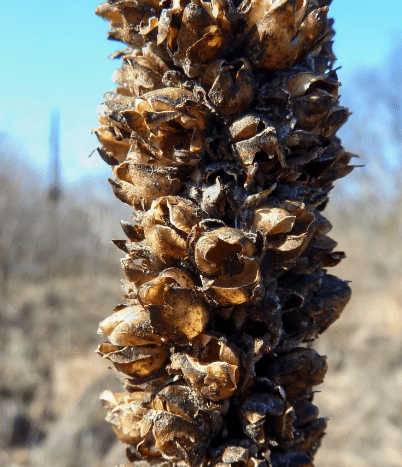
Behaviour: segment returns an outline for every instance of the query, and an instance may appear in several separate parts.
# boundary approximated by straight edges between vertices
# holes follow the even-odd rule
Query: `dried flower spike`
[[[344,256],[328,236],[332,226],[322,215],[335,180],[352,172],[351,154],[345,151],[335,133],[348,117],[348,110],[339,105],[339,82],[333,66],[332,39],[334,32],[328,16],[329,0],[222,0],[202,1],[110,0],[97,8],[96,13],[110,22],[109,38],[126,43],[126,48],[112,56],[123,61],[113,78],[116,84],[99,109],[100,128],[94,131],[100,143],[99,154],[112,168],[111,184],[116,197],[133,207],[135,223],[121,222],[127,240],[113,240],[126,255],[120,262],[126,278],[124,303],[98,325],[104,340],[96,351],[124,375],[126,393],[116,394],[106,390],[101,397],[116,435],[126,446],[129,462],[145,461],[150,465],[205,467],[309,467],[312,463],[327,425],[312,402],[316,386],[322,383],[327,368],[326,357],[305,346],[328,328],[340,315],[352,293],[347,283],[327,273],[326,268],[336,265]]]

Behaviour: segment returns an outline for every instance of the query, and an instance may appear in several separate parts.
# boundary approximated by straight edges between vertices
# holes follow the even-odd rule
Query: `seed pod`
[[[141,440],[149,425],[150,421],[147,416],[150,404],[150,395],[145,391],[138,391],[129,395],[114,393],[107,390],[102,393],[100,397],[102,405],[108,409],[109,413],[107,417],[107,421],[112,424],[114,432],[120,440],[128,444],[136,444]]]
[[[202,273],[209,275],[220,275],[230,266],[225,264],[231,256],[245,255],[250,257],[253,253],[254,249],[250,241],[244,235],[241,231],[231,228],[224,227],[219,229],[203,233],[200,236],[195,242],[194,256],[196,264]]]
[[[147,381],[148,378],[153,378],[160,375],[164,365],[169,355],[168,349],[164,346],[148,346],[144,345],[137,347],[121,347],[115,346],[109,343],[103,343],[98,346],[97,353],[101,356],[110,360],[114,365],[116,369],[131,377],[131,379],[137,379],[138,383]]]
[[[250,32],[249,39],[249,45],[252,61],[254,65],[261,68],[276,69],[286,68],[294,63],[309,50],[315,49],[324,38],[327,28],[327,7],[316,9],[307,14],[307,0],[281,0],[273,5],[265,15],[255,23]]]
[[[146,308],[150,310],[151,321],[156,332],[173,340],[179,344],[184,345],[191,341],[203,331],[208,322],[209,316],[206,306],[202,299],[196,294],[194,282],[186,273],[179,269],[171,268],[165,270],[163,273],[153,280],[142,285],[138,291],[138,298],[141,304]]]
[[[211,86],[208,95],[217,110],[220,112],[232,115],[242,112],[250,106],[254,97],[254,86],[251,62],[247,59],[242,59],[238,61],[228,64],[221,60],[211,63],[203,76],[203,83],[207,88]],[[234,80],[232,77],[233,70],[237,70]]]
[[[146,213],[143,218],[144,231],[146,239],[154,252],[161,260],[167,264],[181,257],[186,258],[187,256],[186,239],[193,226],[205,216],[197,206],[190,202],[179,197],[169,196],[165,196],[160,198],[152,204],[151,210]]]

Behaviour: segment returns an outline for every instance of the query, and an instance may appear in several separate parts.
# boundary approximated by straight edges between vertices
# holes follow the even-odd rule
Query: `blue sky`
[[[102,102],[102,94],[114,87],[109,77],[120,62],[107,60],[107,56],[119,47],[118,43],[106,41],[107,23],[98,18],[93,12],[98,3],[96,0],[70,0],[66,3],[47,0],[20,0],[16,2],[0,0],[0,9],[3,21],[0,30],[0,83],[2,91],[0,95],[0,131],[4,131],[25,147],[27,154],[39,169],[47,172],[48,154],[49,118],[52,109],[59,108],[61,115],[61,158],[64,180],[72,181],[86,174],[108,173],[108,169],[96,154],[88,160],[88,155],[97,144],[96,138],[89,131],[97,126],[96,106]],[[336,37],[335,42],[335,52],[338,58],[337,66],[343,66],[339,73],[344,89],[348,87],[353,73],[363,68],[381,68],[393,44],[401,34],[402,0],[334,0],[330,8],[330,16],[335,18]]]

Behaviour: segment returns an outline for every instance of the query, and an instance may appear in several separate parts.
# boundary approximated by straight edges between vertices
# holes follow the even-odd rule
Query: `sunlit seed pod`
[[[198,336],[194,341],[192,347],[201,354],[200,362],[204,364],[216,361],[221,361],[238,366],[239,364],[239,357],[238,350],[234,344],[218,339],[218,337],[205,333]]]
[[[145,239],[143,226],[140,224],[136,224],[132,225],[128,222],[121,220],[120,223],[121,227],[128,239],[132,242],[140,242],[144,240]]]
[[[98,5],[95,11],[97,15],[110,22],[108,27],[111,29],[118,28],[122,28],[124,23],[123,17],[119,10],[116,6],[106,3]]]
[[[132,182],[143,201],[144,205],[150,207],[153,200],[159,197],[174,194],[178,192],[182,185],[178,178],[178,172],[172,168],[165,167],[167,168],[150,167],[146,165],[131,163],[129,165],[129,172]]]
[[[340,82],[334,79],[337,75],[333,76],[334,72],[324,75],[308,72],[299,73],[287,80],[285,84],[292,98],[300,97],[306,94],[307,92],[317,88],[329,94],[333,97],[338,98]]]
[[[308,0],[282,0],[274,3],[265,15],[255,23],[249,34],[249,47],[251,59],[254,65],[260,68],[277,69],[285,68],[291,65],[304,55],[309,49],[316,48],[325,37],[328,25],[327,15],[328,7],[318,8],[307,13]]]
[[[110,343],[116,346],[141,346],[143,345],[158,344],[162,342],[160,336],[154,334],[149,313],[140,305],[128,306],[114,313],[100,323],[98,333],[104,334],[108,339]]]
[[[138,294],[138,298],[140,302],[145,308],[153,305],[164,305],[164,293],[168,286],[173,286],[194,290],[195,286],[194,281],[182,270],[174,268],[167,268],[158,277],[140,287]]]
[[[141,196],[141,192],[132,184],[122,180],[118,180],[108,179],[108,181],[111,186],[113,190],[114,195],[121,201],[127,204],[135,209],[141,210],[145,210],[148,206],[148,202]]]
[[[252,104],[254,97],[254,82],[251,62],[247,59],[242,59],[232,63],[227,63],[221,60],[212,63],[207,69],[203,77],[203,81],[207,87],[210,81],[211,83],[208,95],[218,112],[231,115],[239,113],[245,110]],[[232,77],[232,73],[237,69],[234,79]]]
[[[288,233],[285,237],[270,241],[268,245],[268,252],[269,258],[273,261],[293,260],[301,255],[307,246],[313,235],[315,230],[315,219],[314,214],[310,212],[307,212],[299,217],[295,223],[293,230]]]
[[[142,438],[150,422],[146,416],[149,410],[150,394],[146,391],[138,391],[130,395],[126,393],[122,394],[116,393],[109,391],[104,391],[100,396],[102,405],[107,408],[109,412],[106,419],[111,424],[116,435],[122,442],[133,445],[139,442]]]
[[[162,389],[155,397],[152,403],[152,408],[157,411],[165,411],[179,416],[191,422],[195,419],[201,409],[205,409],[206,407],[205,401],[198,393],[187,386],[181,385],[171,385]]]
[[[246,466],[248,464],[249,456],[249,450],[241,446],[229,446],[224,449],[222,456],[222,461],[227,464],[244,465]]]
[[[207,11],[201,5],[191,2],[181,11],[174,8],[165,12],[162,16],[158,30],[158,36],[157,43],[160,44],[166,39],[167,48],[172,58],[175,65],[181,67],[188,77],[195,78],[202,73],[202,65],[211,62],[219,53],[224,41],[222,33],[214,18],[209,15]]]
[[[179,197],[169,196],[165,196],[160,198],[153,202],[150,210],[145,214],[143,219],[144,231],[147,241],[156,255],[163,261],[168,264],[179,257],[186,258],[187,254],[186,238],[191,229],[194,225],[205,217],[201,210],[191,202]]]
[[[189,385],[203,396],[214,401],[222,400],[232,396],[237,387],[239,379],[239,373],[238,366],[221,361],[217,361],[207,364],[202,364],[195,358],[187,354],[176,354],[172,358],[172,366],[177,365],[177,369],[180,369],[186,381]]]
[[[111,128],[101,127],[94,131],[94,132],[102,146],[109,152],[113,154],[113,157],[117,160],[119,164],[125,160],[127,156],[130,146],[130,142],[129,138],[117,138],[115,133],[111,131]]]
[[[113,77],[115,82],[124,87],[130,95],[137,97],[147,92],[163,87],[162,79],[162,75],[152,68],[152,64],[145,59],[136,58],[135,59],[125,60],[121,68],[116,70]]]
[[[224,274],[215,279],[203,279],[203,290],[207,297],[212,300],[221,305],[227,306],[234,305],[239,305],[250,300],[257,291],[260,285],[261,276],[260,271],[259,264],[257,259],[240,256],[239,260],[243,267],[242,271],[237,274]]]
[[[200,334],[195,340],[193,344],[193,348],[199,351],[199,360],[187,354],[179,354],[173,357],[171,367],[181,372],[189,385],[198,392],[208,399],[215,401],[223,400],[231,396],[236,389],[239,378],[239,356],[236,347],[207,334]]]
[[[169,351],[164,345],[144,345],[136,347],[129,346],[121,348],[108,343],[103,343],[99,345],[97,352],[101,356],[110,360],[114,365],[116,369],[131,377],[146,378],[160,372],[167,360],[169,355]]]
[[[235,120],[227,129],[230,140],[230,142],[235,143],[239,141],[248,139],[256,134],[261,121],[261,118],[256,115],[247,115]]]
[[[262,151],[266,154],[269,159],[273,159],[276,155],[283,166],[285,164],[284,151],[274,126],[260,119],[255,119],[255,117],[244,117],[235,127],[236,121],[229,130],[235,142],[231,145],[234,156],[243,167],[251,166],[255,161],[256,154]],[[246,139],[239,139],[244,136]],[[262,131],[258,128],[262,126]],[[258,133],[253,132],[258,131]]]
[[[252,224],[255,230],[260,232],[264,235],[271,235],[281,233],[287,233],[291,231],[295,223],[296,216],[292,215],[286,210],[279,208],[268,207],[260,206],[255,212]]]
[[[193,289],[177,287],[168,285],[164,287],[163,296],[163,305],[155,305],[149,307],[153,327],[157,333],[171,340],[180,345],[186,345],[204,331],[209,319],[209,313],[205,303]],[[155,283],[159,280],[155,278]],[[142,287],[146,287],[145,283]]]
[[[173,112],[178,114],[173,116],[183,129],[192,129],[196,128],[201,130],[205,129],[206,123],[206,108],[196,98],[193,93],[187,90],[171,87],[165,88],[143,94],[140,98],[136,100],[136,111],[145,116],[147,112]]]
[[[110,18],[113,14],[116,15],[116,11],[120,13],[124,18],[126,20],[121,23],[116,22],[113,28],[120,35],[117,37],[125,42],[130,43],[130,33],[133,33],[128,26],[133,23],[138,32],[144,29],[150,18],[154,17],[157,12],[159,6],[157,1],[129,2],[120,1],[116,2],[115,1],[113,6],[107,3],[99,5],[95,11],[100,16],[106,20],[111,20]]]
[[[153,435],[155,439],[155,448],[159,450],[163,454],[165,458],[181,458],[191,465],[197,464],[202,460],[202,455],[200,460],[199,451],[202,451],[206,441],[207,433],[204,433],[201,428],[178,415],[163,411],[156,411],[153,417]]]
[[[184,271],[174,268],[170,268],[165,270],[157,277],[151,281],[145,283],[138,289],[138,298],[141,304],[149,310],[150,319],[153,327],[156,333],[174,341],[180,345],[184,345],[190,342],[204,330],[209,320],[209,314],[206,305],[196,292],[194,282]]]
[[[195,244],[194,257],[197,265],[201,272],[210,275],[219,275],[223,273],[228,259],[234,260],[234,256],[240,255],[251,256],[255,249],[249,239],[239,230],[226,227],[218,229],[203,233],[202,232]]]

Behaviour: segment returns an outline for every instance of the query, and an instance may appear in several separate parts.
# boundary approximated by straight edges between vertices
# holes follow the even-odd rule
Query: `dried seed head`
[[[340,314],[351,294],[347,283],[327,274],[326,269],[345,257],[328,234],[332,227],[322,214],[335,180],[351,172],[353,154],[345,152],[334,133],[347,119],[349,111],[339,105],[339,82],[333,66],[332,21],[327,19],[328,0],[243,0],[240,5],[224,0],[201,1],[113,0],[98,7],[97,13],[110,22],[109,38],[125,42],[127,47],[111,56],[122,59],[121,67],[114,73],[115,90],[106,94],[99,111],[100,128],[94,131],[100,142],[99,156],[111,166],[115,180],[110,182],[117,197],[134,208],[137,225],[121,224],[129,240],[112,240],[127,255],[120,261],[126,278],[124,304],[117,307],[114,314],[100,323],[99,330],[106,338],[97,351],[125,375],[127,395],[104,392],[102,399],[117,436],[126,443],[128,460],[183,467],[280,467],[285,465],[310,467],[327,423],[312,404],[314,386],[321,383],[326,370],[326,358],[300,345],[319,336]]]

